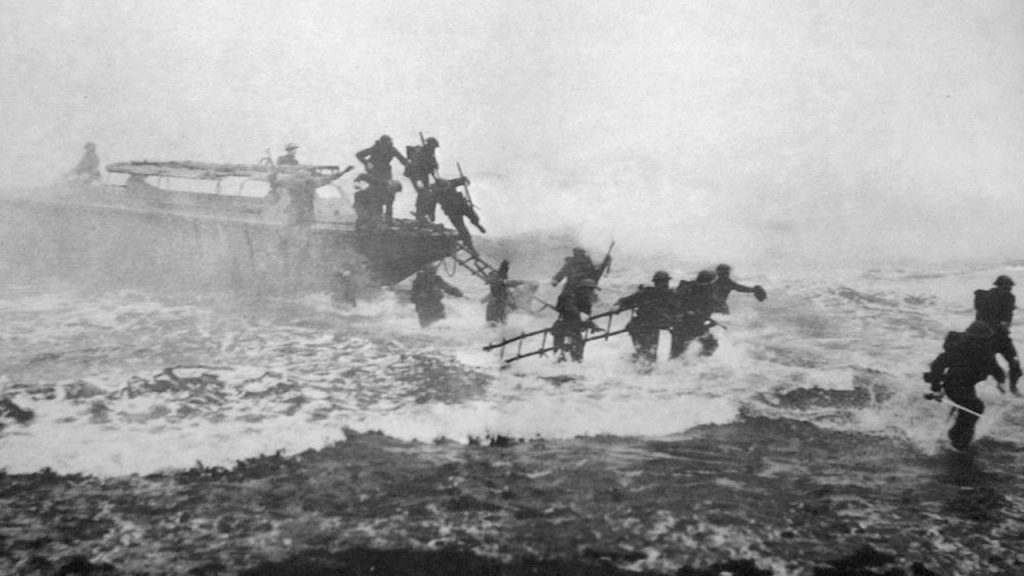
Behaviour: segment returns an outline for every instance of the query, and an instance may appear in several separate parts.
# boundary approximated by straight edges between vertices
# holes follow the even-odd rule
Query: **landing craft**
[[[157,282],[189,286],[227,286],[276,291],[327,291],[332,276],[346,270],[362,277],[366,286],[394,285],[426,265],[455,254],[459,249],[456,233],[439,225],[419,226],[412,220],[396,219],[392,226],[356,231],[354,213],[339,200],[337,210],[323,210],[324,198],[318,198],[316,210],[304,227],[289,224],[284,214],[289,195],[278,190],[282,180],[301,171],[328,179],[344,173],[334,166],[292,166],[287,169],[258,165],[181,162],[128,162],[108,165],[109,179],[123,178],[123,183],[61,184],[46,187],[0,191],[0,270],[3,274],[58,272],[69,277],[101,278],[128,285]]]

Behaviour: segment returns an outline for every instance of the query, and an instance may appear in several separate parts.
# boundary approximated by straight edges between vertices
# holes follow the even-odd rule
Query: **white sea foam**
[[[483,286],[463,273],[450,279],[466,291],[464,299],[447,299],[448,319],[422,330],[402,288],[340,312],[322,294],[288,304],[289,321],[281,322],[212,301],[169,304],[143,294],[129,292],[90,296],[68,291],[38,294],[10,293],[0,303],[5,361],[4,397],[35,416],[23,425],[8,419],[0,438],[0,461],[7,472],[26,472],[48,467],[58,471],[114,475],[194,466],[228,466],[239,459],[277,452],[293,453],[345,439],[345,430],[380,431],[396,438],[428,442],[442,437],[461,442],[489,436],[567,438],[584,435],[666,436],[701,425],[731,423],[744,412],[810,420],[821,426],[903,438],[929,453],[942,444],[948,409],[924,399],[920,374],[939,350],[944,332],[970,323],[972,289],[987,286],[1002,267],[963,267],[925,273],[913,270],[841,271],[830,276],[785,274],[743,280],[768,286],[769,300],[761,304],[743,293],[732,296],[733,315],[722,318],[728,329],[714,329],[722,344],[713,358],[701,358],[692,349],[683,360],[667,361],[667,334],[663,335],[661,361],[646,373],[630,361],[631,346],[625,335],[589,343],[584,363],[555,363],[551,356],[527,358],[503,367],[496,353],[482,351],[483,344],[549,324],[551,317],[514,313],[505,328],[490,328],[483,322]],[[978,392],[990,407],[977,433],[1024,442],[1019,399],[998,395],[990,384],[981,384]],[[651,273],[639,259],[606,280],[598,309],[604,309]],[[799,395],[818,389],[809,404]],[[698,267],[672,272],[686,276]]]

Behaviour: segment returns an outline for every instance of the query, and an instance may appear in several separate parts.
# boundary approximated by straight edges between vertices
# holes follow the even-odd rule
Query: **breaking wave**
[[[428,329],[420,329],[401,287],[350,309],[333,309],[326,294],[291,300],[240,301],[226,295],[160,297],[139,292],[90,293],[8,286],[0,299],[0,337],[4,341],[0,445],[0,460],[8,473],[28,472],[47,467],[59,472],[116,475],[204,465],[226,465],[261,454],[294,453],[344,440],[348,431],[378,431],[401,440],[469,442],[493,437],[562,439],[584,436],[662,437],[684,434],[695,427],[763,417],[804,421],[821,428],[895,437],[932,453],[940,446],[947,413],[941,406],[923,400],[920,376],[948,330],[964,328],[971,318],[969,294],[1007,266],[934,270],[874,270],[740,278],[769,288],[769,299],[761,304],[739,293],[717,332],[721,345],[714,357],[666,361],[668,340],[661,342],[660,362],[647,373],[631,363],[627,336],[589,343],[584,364],[556,363],[549,356],[505,364],[481,345],[549,324],[552,318],[516,312],[501,330],[483,325],[482,287],[469,275],[455,275],[467,298],[447,301],[448,319]],[[1024,442],[1024,423],[992,387],[978,387],[993,417],[982,420],[980,435],[996,430],[1005,441]],[[618,270],[603,283],[602,307],[628,292],[649,273],[637,265]]]

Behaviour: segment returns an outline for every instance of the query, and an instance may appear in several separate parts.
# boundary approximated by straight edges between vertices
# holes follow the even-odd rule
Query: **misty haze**
[[[649,574],[653,575],[1024,574],[1024,413],[1014,339],[1014,281],[1024,278],[1024,3],[998,1],[589,2],[493,1],[95,2],[0,2],[0,113],[5,145],[0,174],[0,574]]]

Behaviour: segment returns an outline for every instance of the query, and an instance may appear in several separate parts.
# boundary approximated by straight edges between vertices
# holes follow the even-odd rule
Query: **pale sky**
[[[508,233],[572,222],[595,239],[614,236],[630,243],[757,258],[783,252],[853,257],[891,249],[892,255],[991,254],[1018,258],[1024,210],[1024,3],[1017,1],[588,1],[193,1],[0,1],[0,116],[7,149],[0,161],[2,185],[46,184],[76,162],[85,141],[97,141],[103,163],[141,159],[255,162],[269,146],[277,156],[286,142],[297,141],[303,161],[344,165],[384,132],[400,146],[417,142],[419,130],[439,138],[442,172],[452,173],[459,161],[474,181],[474,197],[493,233]]]

